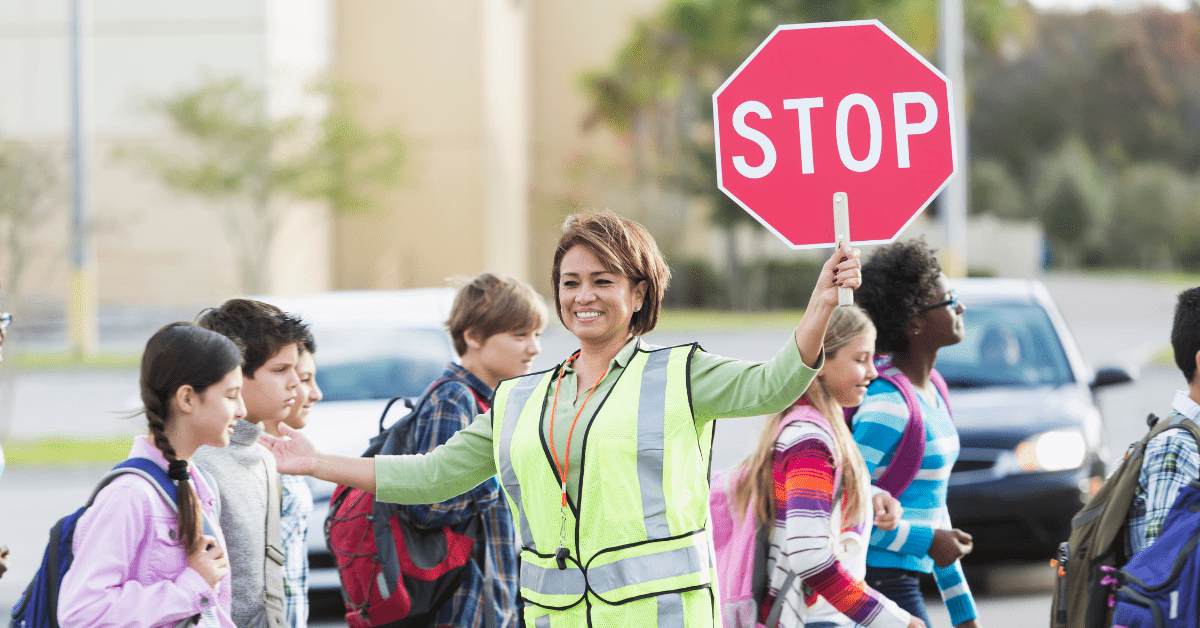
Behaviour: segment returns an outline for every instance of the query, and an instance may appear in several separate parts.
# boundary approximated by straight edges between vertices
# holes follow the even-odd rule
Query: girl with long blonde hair
[[[894,527],[898,518],[898,502],[884,491],[873,495],[867,468],[844,418],[842,407],[857,407],[876,373],[873,361],[875,330],[868,316],[857,306],[837,308],[831,316],[824,337],[825,363],[812,384],[791,407],[768,418],[756,452],[742,464],[742,480],[733,490],[734,505],[741,513],[752,507],[757,521],[774,522],[768,562],[768,590],[759,609],[759,621],[766,622],[777,597],[786,595],[776,624],[782,627],[835,628],[855,626],[924,628],[925,624],[864,583],[866,550],[872,522],[881,527]]]

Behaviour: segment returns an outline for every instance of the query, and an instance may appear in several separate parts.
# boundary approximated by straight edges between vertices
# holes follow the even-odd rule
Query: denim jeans
[[[917,572],[895,568],[872,567],[868,565],[865,578],[867,584],[911,614],[923,620],[927,626],[932,627],[925,608],[923,595],[920,590],[920,576]]]

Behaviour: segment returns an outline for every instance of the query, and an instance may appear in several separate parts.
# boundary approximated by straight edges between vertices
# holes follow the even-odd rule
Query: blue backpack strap
[[[888,366],[879,371],[879,377],[896,387],[905,401],[909,415],[904,431],[887,468],[873,484],[898,498],[911,484],[916,477],[923,460],[925,447],[925,427],[914,387],[906,376],[895,366]]]
[[[178,488],[176,483],[170,479],[166,471],[156,462],[144,457],[131,457],[118,464],[103,477],[93,492],[87,503],[87,507],[91,506],[98,493],[114,479],[120,475],[129,474],[139,475],[151,483],[157,490],[159,494],[178,516]],[[207,516],[202,514],[203,534],[216,537],[215,531]],[[208,474],[200,470],[216,497],[216,507],[219,511],[219,496],[216,492],[216,484]]]

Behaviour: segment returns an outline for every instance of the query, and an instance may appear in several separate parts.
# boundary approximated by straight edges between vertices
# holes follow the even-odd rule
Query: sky
[[[1041,9],[1058,10],[1086,11],[1092,8],[1104,8],[1114,10],[1131,10],[1146,5],[1159,5],[1171,10],[1180,11],[1187,9],[1190,4],[1189,0],[1030,0],[1031,4]]]

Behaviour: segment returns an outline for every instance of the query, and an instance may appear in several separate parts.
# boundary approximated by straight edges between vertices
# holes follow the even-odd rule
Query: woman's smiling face
[[[576,244],[562,256],[558,289],[561,318],[566,326],[580,341],[601,342],[628,338],[631,318],[636,309],[642,306],[646,289],[646,281],[633,282],[629,278],[606,268],[588,247]]]

